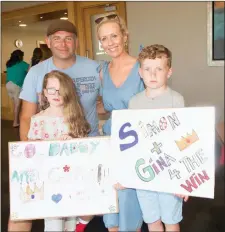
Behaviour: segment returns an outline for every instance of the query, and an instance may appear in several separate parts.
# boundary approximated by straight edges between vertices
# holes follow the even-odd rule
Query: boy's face
[[[146,59],[142,61],[141,66],[139,70],[140,75],[142,78],[146,86],[146,88],[154,89],[158,89],[162,87],[167,85],[167,79],[171,76],[172,72],[172,69],[168,67],[167,62],[167,58],[165,57],[160,57],[162,58],[150,59]]]

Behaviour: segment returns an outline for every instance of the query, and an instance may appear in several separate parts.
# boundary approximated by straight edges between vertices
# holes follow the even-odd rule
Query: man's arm
[[[24,100],[22,102],[22,107],[20,117],[20,140],[23,141],[27,141],[28,139],[28,137],[27,137],[30,127],[30,125],[31,117],[38,112],[37,111],[38,108],[36,103],[32,103]]]

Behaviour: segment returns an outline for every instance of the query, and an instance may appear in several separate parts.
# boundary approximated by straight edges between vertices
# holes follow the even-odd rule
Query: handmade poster
[[[110,165],[111,155],[109,151],[110,137],[96,137],[94,138],[76,139],[64,141],[14,142],[9,143],[10,203],[10,215],[12,220],[18,220],[54,217],[62,217],[82,215],[92,215],[112,213],[118,212],[117,201],[117,196],[110,175]]]
[[[112,118],[112,127],[111,144],[115,158],[115,162],[114,167],[116,171],[115,176],[116,180],[125,187],[163,192],[174,193],[207,198],[214,198],[214,180],[215,172],[214,151],[215,129],[215,115],[213,107],[194,108],[162,109],[156,110],[127,110],[113,111]]]

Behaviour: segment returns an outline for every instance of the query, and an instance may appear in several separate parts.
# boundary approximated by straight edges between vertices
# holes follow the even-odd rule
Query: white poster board
[[[82,215],[92,215],[112,213],[118,212],[117,197],[110,175],[110,165],[111,155],[109,151],[110,137],[96,137],[92,138],[76,139],[64,141],[9,142],[9,149],[10,197],[10,216],[12,220],[18,220],[54,217],[62,217]]]
[[[209,198],[214,198],[214,180],[215,172],[214,151],[215,129],[215,113],[213,107],[205,107],[199,108],[194,108],[165,109],[151,110],[127,110],[113,111],[112,118],[112,128],[111,143],[114,155],[116,158],[116,178],[119,183],[126,187],[163,192],[182,194],[193,196]]]

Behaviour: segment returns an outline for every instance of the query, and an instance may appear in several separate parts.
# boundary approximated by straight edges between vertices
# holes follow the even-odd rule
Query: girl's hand
[[[60,139],[63,140],[71,140],[72,138],[72,137],[66,134],[62,135]]]
[[[186,195],[176,194],[174,195],[176,196],[183,199],[185,203],[186,202],[187,202],[189,198],[190,197]]]
[[[127,188],[124,187],[119,183],[116,184],[114,184],[113,187],[117,190],[123,190]]]

